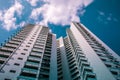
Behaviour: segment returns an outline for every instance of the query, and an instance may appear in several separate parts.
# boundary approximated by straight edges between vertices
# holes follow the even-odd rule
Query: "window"
[[[21,64],[17,63],[14,63],[14,65],[19,66]]]
[[[34,35],[31,37],[36,37]]]
[[[7,78],[6,78],[3,80],[12,80]]]
[[[31,47],[28,45],[26,45],[26,47]]]
[[[15,73],[17,71],[14,70],[10,70],[11,73]]]
[[[33,42],[33,40],[29,40],[32,42]]]
[[[112,67],[112,65],[108,64],[104,64],[108,67]]]
[[[30,38],[33,39],[35,38]]]
[[[118,75],[118,72],[114,71],[111,71],[112,74],[117,75]]]
[[[31,44],[29,41],[28,44]]]
[[[24,59],[19,57],[19,58],[17,59],[22,60]]]
[[[20,53],[23,55],[25,55],[25,53]]]
[[[24,51],[28,51],[28,49],[24,49]]]

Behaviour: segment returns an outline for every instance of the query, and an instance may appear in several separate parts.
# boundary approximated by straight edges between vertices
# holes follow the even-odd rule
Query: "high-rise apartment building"
[[[49,32],[49,28],[44,26],[34,25],[30,24],[18,31],[16,35],[8,40],[0,49],[0,80],[120,80],[120,57],[105,44],[83,25],[79,23],[73,22],[72,21],[70,29],[67,29],[67,36],[64,38],[62,37],[58,39],[57,40],[55,34]]]
[[[56,38],[54,34],[50,33],[48,27],[46,27],[35,25],[28,25],[22,29],[13,37],[5,44],[0,49],[0,80],[52,80],[57,79],[57,67],[56,42]]]
[[[67,80],[65,79],[74,80],[120,80],[120,57],[106,45],[91,32],[83,25],[79,23],[73,22],[71,25],[70,29],[67,30],[67,36],[64,38],[60,37],[62,38],[57,39],[58,44],[57,51],[57,55],[58,73],[58,79],[61,80]]]

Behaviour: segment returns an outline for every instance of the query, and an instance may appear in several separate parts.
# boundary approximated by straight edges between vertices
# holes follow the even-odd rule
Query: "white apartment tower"
[[[58,80],[94,80],[120,80],[120,57],[106,45],[90,31],[83,25],[79,23],[73,22],[72,21],[70,29],[67,30],[67,36],[64,38],[60,37],[62,38],[57,39],[58,46],[57,49],[57,55],[58,73]]]
[[[53,79],[57,80],[57,67],[56,42],[56,38],[54,34],[50,33],[48,27],[46,27],[35,25],[30,24],[28,25],[22,29],[13,37],[5,44],[0,49],[0,80],[55,80]]]
[[[65,38],[61,37],[58,39],[56,39],[56,35],[50,32],[48,27],[46,27],[38,25],[29,24],[24,27],[20,30],[4,44],[0,48],[0,80],[120,80],[120,58],[117,54],[98,38],[89,30],[83,25],[81,23],[73,22],[72,21],[70,29],[67,29],[66,34],[67,32],[67,36]]]

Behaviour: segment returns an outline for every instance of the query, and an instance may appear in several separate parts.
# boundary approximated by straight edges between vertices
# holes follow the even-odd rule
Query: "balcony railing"
[[[11,54],[14,50],[14,48],[11,48],[4,47],[0,48],[1,51],[10,52]]]
[[[26,65],[32,66],[39,67],[39,63],[30,62],[26,62]]]
[[[41,59],[40,58],[32,57],[31,56],[27,58],[34,61],[39,61],[39,63]]]
[[[91,79],[96,80],[96,74],[92,72],[85,72],[85,74],[83,76],[84,80],[88,79],[89,78],[93,78]]]
[[[38,80],[36,78],[28,77],[24,76],[20,76],[19,75],[18,80]]]
[[[8,58],[9,57],[11,53],[0,52],[0,56],[3,57]]]
[[[15,48],[19,46],[13,44],[7,43],[4,45],[10,47]]]
[[[1,57],[0,58],[0,62],[4,62],[7,58]]]
[[[38,72],[38,70],[31,69],[27,68],[22,68],[22,72],[34,74],[37,74]]]

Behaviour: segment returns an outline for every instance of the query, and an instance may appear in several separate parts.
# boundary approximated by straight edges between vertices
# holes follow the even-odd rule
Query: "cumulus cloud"
[[[11,6],[11,7],[6,10],[0,11],[0,21],[2,21],[2,24],[3,28],[7,29],[5,30],[11,30],[9,29],[16,28],[17,27],[15,23],[16,21],[15,13],[18,15],[16,16],[21,16],[23,7],[18,1],[15,1],[15,4]]]
[[[51,23],[57,25],[55,24],[59,25],[58,24],[65,26],[63,25],[69,25],[71,21],[75,21],[79,22],[80,20],[78,15],[80,15],[84,14],[85,10],[84,11],[84,7],[86,7],[94,1],[92,0],[42,0],[42,1],[40,0],[28,0],[24,1],[18,0],[13,0],[15,1],[13,5],[7,8],[4,8],[4,10],[0,10],[0,23],[1,23],[0,25],[4,28],[9,31],[10,29],[14,29],[18,27],[26,25],[25,24],[25,22],[35,22],[37,24],[48,25],[48,23]],[[30,4],[31,5],[22,4],[20,4],[24,2],[28,1],[26,2]],[[39,6],[38,4],[37,6],[37,2],[41,2],[40,1],[43,3]],[[24,8],[24,13],[23,11]]]
[[[41,24],[46,25],[49,23],[64,25],[66,25],[70,24],[71,21],[75,21],[79,22],[80,20],[78,14],[83,14],[84,10],[82,9],[87,6],[94,1],[92,0],[44,0],[44,4],[40,7],[33,9],[31,13],[30,18],[31,18],[35,20],[39,19],[39,15],[40,16],[43,18],[42,21],[38,22]],[[79,9],[79,13],[78,11]]]
[[[28,0],[26,1],[32,5],[30,6],[36,6],[38,1],[40,0]]]
[[[93,2],[93,0],[83,0],[84,7],[85,6],[87,6]]]

